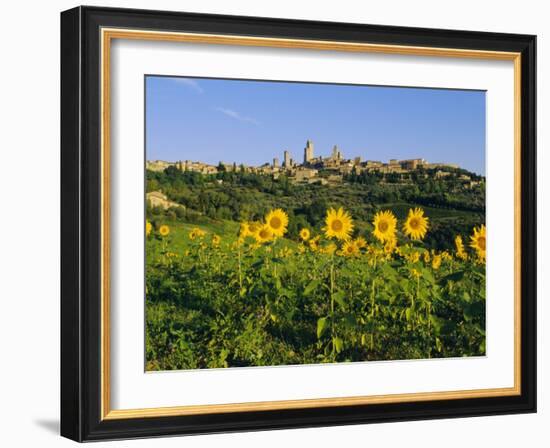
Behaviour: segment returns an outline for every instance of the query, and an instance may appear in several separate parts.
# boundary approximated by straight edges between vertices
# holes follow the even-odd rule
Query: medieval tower
[[[283,164],[284,168],[288,168],[287,169],[291,167],[291,163],[290,154],[288,150],[285,150],[283,156]]]
[[[304,149],[304,165],[306,165],[312,161],[314,157],[314,148],[313,143],[311,140],[307,140],[306,145]]]

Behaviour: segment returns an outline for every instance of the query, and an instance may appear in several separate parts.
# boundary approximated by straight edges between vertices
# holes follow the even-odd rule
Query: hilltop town
[[[459,168],[457,164],[439,163],[431,163],[422,158],[409,159],[403,160],[391,159],[387,162],[368,160],[362,160],[361,156],[350,159],[345,158],[341,149],[335,144],[329,157],[320,156],[316,157],[314,151],[314,143],[308,139],[303,150],[303,159],[301,164],[295,161],[288,150],[283,151],[283,159],[281,164],[278,157],[273,158],[272,163],[266,163],[260,166],[247,166],[242,164],[221,162],[216,166],[197,161],[187,160],[172,162],[158,160],[145,162],[148,170],[160,172],[171,166],[183,171],[198,172],[202,174],[216,174],[221,171],[230,172],[239,170],[250,173],[269,175],[276,179],[281,175],[286,175],[293,183],[322,184],[341,183],[345,175],[375,172],[386,174],[406,174],[419,169],[431,170],[431,175],[438,179],[450,175],[452,171]],[[472,180],[468,174],[463,173],[459,176],[462,181],[469,182],[471,187],[478,182]]]

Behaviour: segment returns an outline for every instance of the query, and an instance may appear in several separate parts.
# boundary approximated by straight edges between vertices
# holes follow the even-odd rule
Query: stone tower
[[[291,162],[290,155],[289,151],[285,150],[284,152],[283,165],[284,168],[290,168],[291,166]]]
[[[304,163],[305,165],[311,162],[314,157],[314,149],[313,142],[307,139],[306,146],[304,149]]]
[[[336,144],[334,146],[332,150],[332,159],[335,161],[340,161],[343,157],[342,153]]]

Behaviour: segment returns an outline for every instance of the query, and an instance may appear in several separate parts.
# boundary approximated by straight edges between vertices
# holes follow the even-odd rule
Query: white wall
[[[1,165],[0,186],[5,198],[0,221],[0,300],[2,304],[0,311],[0,441],[3,446],[68,446],[71,442],[58,437],[59,353],[59,21],[59,12],[79,3],[57,0],[48,2],[14,1],[2,4],[0,92]],[[550,187],[550,176],[542,174],[550,168],[550,158],[544,151],[547,133],[545,126],[550,120],[548,89],[546,85],[550,56],[546,39],[550,37],[549,13],[543,1],[465,1],[457,2],[395,0],[391,2],[356,2],[345,0],[335,2],[280,0],[267,2],[239,0],[203,0],[111,1],[86,1],[97,5],[321,20],[348,21],[379,24],[538,34],[538,98],[539,230],[549,223],[550,204],[546,196]],[[264,432],[135,441],[95,446],[178,446],[183,443],[191,447],[219,446],[230,447],[294,445],[300,443],[318,446],[354,444],[377,446],[440,447],[489,446],[508,447],[522,445],[538,447],[547,446],[550,435],[550,397],[544,376],[549,363],[542,357],[544,345],[549,343],[550,332],[542,329],[542,320],[550,317],[543,301],[549,290],[547,258],[543,252],[550,249],[550,238],[539,231],[539,414],[533,415],[476,418],[284,431]]]

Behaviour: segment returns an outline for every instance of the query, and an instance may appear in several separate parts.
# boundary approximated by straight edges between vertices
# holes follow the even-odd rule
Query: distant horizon
[[[345,159],[360,158],[387,163],[391,159],[424,159],[428,162],[455,164],[464,169],[485,176],[485,92],[461,90],[331,84],[146,76],[146,160],[173,162],[188,160],[214,165],[225,163],[250,166],[260,166],[272,162],[275,156],[282,162],[284,150],[288,150],[295,163],[301,164],[306,140],[312,140],[316,156],[329,157],[334,145],[338,145]]]

